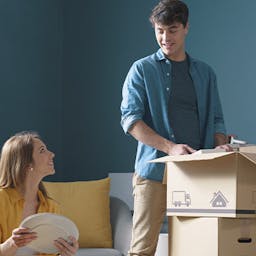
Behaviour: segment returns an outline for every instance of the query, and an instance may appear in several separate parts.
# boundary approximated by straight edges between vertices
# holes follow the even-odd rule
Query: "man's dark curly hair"
[[[155,23],[163,25],[170,25],[174,23],[175,22],[181,23],[185,27],[188,21],[189,12],[188,8],[186,4],[179,0],[161,0],[154,8],[151,15],[149,19],[153,26],[154,28]]]

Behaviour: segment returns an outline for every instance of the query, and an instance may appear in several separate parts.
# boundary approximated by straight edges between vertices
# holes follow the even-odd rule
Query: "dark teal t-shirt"
[[[190,76],[189,71],[189,65],[186,57],[186,60],[179,62],[171,61],[172,65],[171,64],[172,70],[171,69],[172,78],[171,91],[169,105],[169,118],[170,124],[174,132],[175,140],[176,143],[187,144],[195,149],[200,149],[201,145],[200,141],[199,120],[198,115],[197,98],[196,93],[193,82]]]

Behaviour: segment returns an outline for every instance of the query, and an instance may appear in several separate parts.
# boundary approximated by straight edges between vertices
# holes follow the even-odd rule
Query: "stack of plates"
[[[41,213],[35,214],[30,216],[23,220],[20,226],[30,228],[32,231],[37,233],[37,238],[26,246],[40,253],[52,254],[59,253],[58,249],[54,245],[54,241],[60,237],[67,241],[71,243],[68,237],[73,235],[77,240],[79,236],[79,232],[75,224],[69,219],[61,215],[50,213]]]

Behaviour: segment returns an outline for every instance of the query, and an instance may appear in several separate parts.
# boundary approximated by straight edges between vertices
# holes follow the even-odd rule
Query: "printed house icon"
[[[210,203],[212,206],[213,207],[226,207],[228,202],[228,201],[222,193],[221,191],[216,192],[218,193],[214,193],[214,197],[213,198],[210,202]]]

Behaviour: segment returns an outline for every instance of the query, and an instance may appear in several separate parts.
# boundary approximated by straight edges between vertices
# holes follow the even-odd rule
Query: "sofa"
[[[110,178],[100,179],[102,180],[90,181],[66,182],[43,182],[50,196],[59,203],[61,210],[61,214],[69,218],[77,225],[79,232],[79,249],[76,255],[79,256],[125,256],[128,250],[131,238],[132,220],[132,214],[127,204],[117,197],[109,196],[110,184]]]

